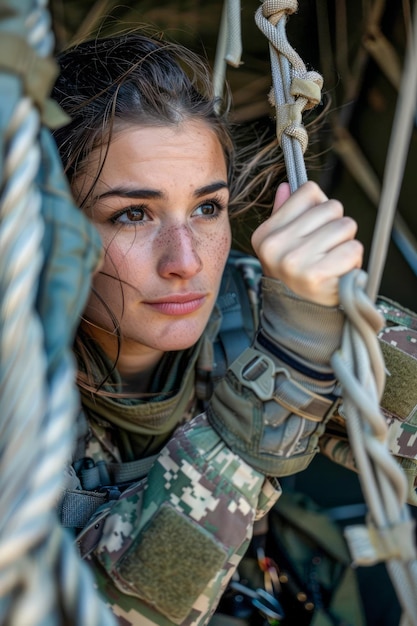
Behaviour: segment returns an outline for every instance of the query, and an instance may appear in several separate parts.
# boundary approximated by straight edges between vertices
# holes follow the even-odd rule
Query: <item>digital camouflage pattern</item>
[[[125,492],[113,506],[105,522],[103,532],[94,555],[115,583],[116,589],[112,590],[110,597],[134,594],[112,610],[120,616],[123,610],[126,621],[136,615],[135,623],[139,623],[139,614],[158,624],[180,623],[189,625],[204,623],[215,607],[213,600],[223,593],[229,579],[248,546],[260,498],[265,511],[277,500],[279,493],[263,476],[253,470],[227,448],[202,415],[178,432],[161,452],[146,481]],[[111,583],[100,577],[107,597]],[[161,618],[161,612],[168,620]]]
[[[301,300],[277,281],[263,279],[262,315],[259,301],[260,265],[251,258],[246,264],[243,255],[231,254],[231,262],[244,280],[244,287],[225,280],[219,298],[221,306],[216,307],[204,335],[198,345],[171,360],[168,372],[162,362],[159,374],[162,393],[146,401],[107,397],[89,398],[83,393],[74,467],[79,483],[68,488],[72,495],[105,494],[107,500],[79,530],[77,540],[81,553],[94,570],[97,585],[121,625],[202,625],[207,623],[249,545],[254,521],[261,518],[275,503],[281,493],[277,481],[270,477],[296,472],[304,468],[318,450],[317,442],[331,411],[330,397],[336,383],[329,362],[342,328],[343,317],[338,308],[323,307]],[[218,334],[226,347],[228,336],[242,326],[249,327],[248,310],[252,312],[254,330],[260,318],[260,331],[254,340],[252,352],[239,342],[239,353],[245,352],[238,369],[232,370],[222,382],[216,385],[208,403],[201,372],[209,372],[215,381],[218,367]],[[143,456],[157,455],[147,477],[117,484],[111,479],[114,466],[129,467]],[[105,391],[122,390],[122,382],[114,371]],[[268,363],[270,380],[265,387],[264,363]],[[259,361],[260,367],[253,367],[253,351]],[[106,357],[99,355],[97,361],[99,367]],[[230,362],[230,354],[225,350],[225,358]],[[221,301],[225,293],[233,296]]]

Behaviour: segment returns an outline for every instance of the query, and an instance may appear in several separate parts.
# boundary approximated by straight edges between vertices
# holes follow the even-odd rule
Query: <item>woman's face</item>
[[[116,133],[109,148],[91,206],[87,213],[95,224],[102,238],[105,252],[104,262],[93,280],[95,289],[119,322],[123,339],[119,365],[120,371],[133,372],[141,369],[144,358],[167,351],[181,350],[191,346],[200,338],[213,308],[231,243],[231,235],[227,208],[229,196],[225,158],[219,141],[211,129],[201,121],[187,121],[177,127],[149,127],[131,126]],[[92,294],[87,306],[86,317],[91,321],[94,334],[107,352],[115,356],[114,323],[99,298]],[[97,168],[98,154],[93,153],[89,168],[84,176],[76,181],[76,189],[82,194],[84,183],[87,188]]]

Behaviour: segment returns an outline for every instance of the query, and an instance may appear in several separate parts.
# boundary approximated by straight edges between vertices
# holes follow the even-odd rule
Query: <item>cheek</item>
[[[93,280],[94,286],[100,295],[109,300],[119,299],[122,286],[131,283],[129,274],[134,274],[129,270],[133,265],[130,255],[113,243],[108,246],[107,250],[105,249],[104,259],[99,271],[95,276]]]
[[[125,272],[128,265],[126,262],[125,255],[117,246],[113,244],[108,247],[105,251],[104,262],[102,269],[102,273],[107,276],[111,276],[116,278],[120,278]]]
[[[213,273],[222,274],[226,261],[230,251],[231,243],[231,232],[230,227],[228,224],[227,227],[214,233],[207,235],[201,245],[201,250],[204,251],[206,262],[211,269]]]
[[[105,271],[112,276],[118,276],[123,280],[129,282],[136,276],[138,272],[142,274],[142,268],[146,268],[147,262],[149,263],[150,254],[145,241],[134,236],[124,237],[119,236],[109,243],[107,247],[105,245]]]

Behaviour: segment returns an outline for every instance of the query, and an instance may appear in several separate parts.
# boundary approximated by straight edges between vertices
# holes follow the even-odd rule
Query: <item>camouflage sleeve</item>
[[[204,413],[186,425],[179,428],[156,460],[147,478],[146,484],[138,483],[127,490],[112,506],[94,518],[93,528],[102,527],[101,536],[96,546],[87,557],[95,571],[98,586],[121,624],[126,626],[135,624],[167,626],[173,624],[192,626],[205,624],[215,609],[228,581],[248,547],[254,520],[272,506],[279,496],[279,490],[260,473],[249,466],[228,448],[208,423]]]
[[[253,467],[269,476],[286,476],[305,469],[318,450],[318,441],[338,399],[335,393],[336,381],[330,365],[330,357],[339,345],[343,324],[343,312],[337,307],[325,307],[301,299],[276,280],[264,277],[262,281],[263,293],[263,305],[259,329],[252,346],[243,352],[230,367],[226,376],[216,387],[208,409],[209,420],[231,448]]]

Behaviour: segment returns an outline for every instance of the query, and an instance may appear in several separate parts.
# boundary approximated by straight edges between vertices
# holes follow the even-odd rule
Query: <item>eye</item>
[[[143,207],[139,206],[131,206],[119,212],[110,219],[114,223],[129,224],[136,223],[134,224],[140,223],[146,220],[146,213]]]
[[[221,211],[225,208],[222,203],[216,200],[209,200],[211,201],[206,201],[202,203],[193,211],[193,215],[200,217],[213,218],[218,217]]]

